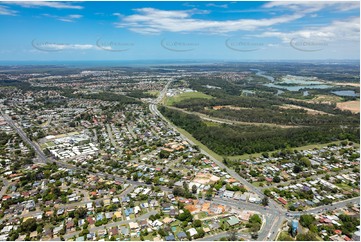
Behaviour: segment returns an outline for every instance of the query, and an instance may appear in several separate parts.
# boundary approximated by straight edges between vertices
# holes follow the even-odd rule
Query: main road
[[[22,128],[17,125],[11,118],[0,109],[0,111],[2,115],[6,121],[18,134],[23,140],[31,146],[38,156],[42,162],[47,163],[48,161],[47,157],[45,155],[37,145],[29,139],[25,133],[22,129]]]
[[[258,195],[262,198],[264,195],[261,190],[257,188],[250,183],[242,177],[236,172],[228,167],[221,161],[218,160],[213,156],[206,151],[200,148],[200,152],[208,157],[221,168],[224,169],[233,177],[244,184],[248,189]],[[157,99],[152,103],[150,103],[149,108],[151,112],[159,117],[169,124],[169,126],[178,131],[183,139],[190,143],[190,144],[195,145],[193,141],[189,139],[180,132],[179,132],[177,127],[166,118],[160,113],[157,107],[157,104],[165,97],[167,90],[169,86],[172,81],[169,81],[165,86],[163,90],[160,93]],[[281,206],[272,200],[270,200],[270,207],[279,211],[285,211]]]
[[[244,203],[242,207],[249,210],[256,210],[262,214],[266,214],[265,219],[264,225],[260,231],[259,230],[258,239],[263,241],[266,240],[271,240],[275,238],[285,218],[285,210],[273,200],[270,200],[270,209],[267,213],[261,206],[249,203]],[[249,190],[255,193],[261,197],[265,196],[261,191],[243,178],[237,173],[232,169],[229,168],[206,151],[200,148],[200,152],[208,157],[221,168],[226,170],[229,174],[239,181],[246,185]],[[178,130],[176,126],[163,116],[158,110],[157,105],[165,96],[167,92],[169,86],[172,81],[169,81],[160,93],[157,99],[153,102],[149,104],[149,110],[155,115],[156,115],[168,123],[169,126],[178,131],[182,138],[191,144],[195,145],[193,141],[189,139],[180,132]],[[214,199],[215,202],[222,204],[240,208],[240,202],[228,203],[221,199],[221,200]],[[216,235],[215,237],[211,237],[210,239],[216,239],[220,236]],[[270,210],[272,213],[269,213]]]

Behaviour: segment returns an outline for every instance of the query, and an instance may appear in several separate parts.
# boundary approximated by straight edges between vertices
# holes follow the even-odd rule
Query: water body
[[[291,86],[279,85],[272,83],[267,83],[269,84],[265,84],[265,86],[276,88],[283,89],[285,89],[289,91],[298,91],[302,89],[323,89],[330,88],[333,86],[327,85],[309,85]]]
[[[275,81],[273,77],[268,75],[263,74],[265,73],[265,72],[258,69],[251,69],[252,71],[256,71],[256,75],[263,77],[271,81],[271,83],[265,84],[264,83],[265,86],[280,89],[285,89],[289,91],[298,91],[302,89],[324,89],[332,87],[331,85],[327,85],[322,82],[318,81],[312,81],[308,79],[310,78],[300,77],[296,79],[291,77],[289,78],[285,78],[283,82],[283,83],[290,84],[300,84],[298,85],[289,85],[291,86],[283,85],[279,85],[274,83]],[[284,91],[276,90],[278,91],[276,95],[278,95],[282,93]],[[303,94],[304,96],[308,96],[308,92]]]
[[[258,76],[259,76],[263,77],[271,81],[272,82],[274,82],[275,81],[273,77],[268,75],[263,74],[265,73],[265,72],[258,69],[251,69],[249,70],[256,71],[256,73],[254,73]]]
[[[267,79],[271,82],[273,83],[275,81],[274,78],[274,77],[267,75],[264,74],[265,72],[258,69],[251,69],[249,70],[256,71],[255,75],[256,74],[258,76],[259,76],[263,77]],[[277,96],[283,93],[284,93],[284,91],[277,89],[277,93],[276,94]],[[266,86],[268,85],[266,84],[265,84]]]
[[[357,97],[361,94],[354,92],[356,91],[350,90],[344,90],[340,91],[336,91],[330,92],[338,96],[354,97]]]
[[[322,85],[325,83],[318,81],[312,81],[308,79],[303,79],[305,78],[300,77],[300,79],[290,79],[284,78],[282,79],[282,83],[298,85]]]
[[[304,91],[303,94],[303,96],[308,96],[309,94],[309,92],[308,91]]]

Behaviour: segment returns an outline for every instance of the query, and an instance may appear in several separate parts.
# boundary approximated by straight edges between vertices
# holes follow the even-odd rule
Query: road
[[[204,150],[200,148],[200,152],[208,157],[221,168],[226,170],[230,175],[239,181],[243,184],[251,191],[255,193],[261,197],[264,197],[264,195],[260,189],[255,187],[232,169],[229,168],[220,161]],[[150,111],[154,114],[161,118],[166,122],[175,130],[177,130],[181,137],[188,142],[193,145],[195,145],[192,141],[178,131],[177,127],[162,115],[159,111],[157,107],[157,103],[158,103],[162,100],[166,93],[171,81],[169,81],[159,95],[155,102],[151,103],[149,106]],[[284,211],[284,208],[272,200],[270,200],[270,207],[277,210]]]
[[[5,179],[1,178],[1,179],[3,182],[3,186],[0,192],[0,198],[2,198],[4,194],[5,194],[7,190],[10,185],[10,183]]]
[[[347,204],[352,203],[356,203],[360,204],[360,197],[356,197],[354,198],[353,198],[334,203],[331,205],[325,205],[318,207],[309,209],[309,210],[299,212],[295,212],[293,211],[288,213],[291,215],[291,216],[300,214],[319,213],[323,211],[329,210],[333,210],[339,208],[341,208],[347,206]]]
[[[268,233],[272,233],[269,239],[271,239],[275,237],[282,223],[285,218],[285,209],[278,204],[274,201],[270,199],[269,204],[270,209],[267,214],[265,224],[259,233],[259,240],[268,240],[267,237]],[[255,187],[250,183],[243,178],[237,173],[232,169],[228,168],[228,167],[204,150],[200,148],[200,152],[208,157],[221,168],[226,170],[230,175],[242,183],[251,191],[262,197],[264,196],[261,190]],[[152,103],[149,106],[150,111],[162,119],[167,122],[170,127],[178,131],[177,127],[162,115],[158,110],[157,105],[164,97],[171,82],[170,80],[164,88],[160,93],[157,99]],[[238,202],[234,203],[233,202],[227,203],[231,206],[250,210],[254,210],[259,212],[264,215],[267,212],[261,206],[249,203]],[[191,140],[186,137],[180,132],[178,132],[182,138],[191,144],[195,145]],[[220,202],[220,204],[228,204],[222,200],[212,199],[215,201]],[[213,240],[219,237],[217,236],[210,238]],[[269,213],[270,210],[273,213]],[[242,204],[242,206],[238,205]]]
[[[3,110],[0,110],[0,111],[2,115],[6,121],[19,135],[23,140],[24,141],[30,145],[36,153],[42,162],[47,163],[48,161],[47,157],[45,155],[38,146],[33,143],[27,136],[23,130],[18,126],[17,125],[8,115],[3,112]]]
[[[111,143],[115,149],[119,150],[120,148],[116,142],[115,141],[113,135],[112,130],[109,124],[106,124],[107,131],[109,138],[111,142]]]
[[[276,236],[277,233],[285,218],[285,213],[277,210],[266,208],[257,204],[250,203],[241,201],[237,201],[232,199],[218,198],[213,198],[212,201],[218,204],[233,207],[240,209],[243,209],[257,212],[262,215],[265,220],[263,225],[258,233],[258,240],[262,241],[267,240],[268,233],[271,233],[271,237]]]

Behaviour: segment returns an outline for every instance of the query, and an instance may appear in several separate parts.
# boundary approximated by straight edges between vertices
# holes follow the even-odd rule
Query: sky
[[[0,2],[0,61],[46,61],[93,60],[199,60],[241,61],[254,60],[314,60],[337,59],[360,60],[360,3],[356,1],[347,2],[309,1],[300,2],[290,1],[263,2],[255,1],[189,2],[185,1],[169,2],[165,1],[157,2],[150,1],[85,2],[80,1],[72,2]]]

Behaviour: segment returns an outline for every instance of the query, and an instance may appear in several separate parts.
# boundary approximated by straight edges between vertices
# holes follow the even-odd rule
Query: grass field
[[[150,95],[159,96],[159,91],[155,90],[151,90],[146,92],[150,94]]]
[[[313,102],[318,103],[318,102],[325,103],[332,103],[341,102],[342,100],[342,98],[334,95],[317,95],[316,97],[312,99]]]
[[[337,107],[342,110],[348,110],[354,113],[360,113],[360,100],[357,100],[355,101],[341,102],[337,103]]]
[[[171,97],[166,97],[165,100],[165,105],[170,105],[170,106],[176,103],[186,99],[198,98],[211,99],[212,97],[206,94],[199,92],[187,92]]]

